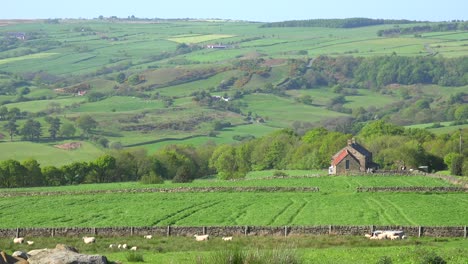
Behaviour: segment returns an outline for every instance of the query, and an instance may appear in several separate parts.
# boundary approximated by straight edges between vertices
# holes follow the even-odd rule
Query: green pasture
[[[42,143],[24,142],[0,142],[0,160],[14,159],[15,160],[21,161],[32,158],[37,160],[41,166],[51,165],[58,166],[69,164],[76,161],[92,161],[104,153],[104,152],[92,144],[86,142],[82,142],[82,147],[75,150],[63,150],[47,144]],[[54,144],[61,144],[65,142],[57,142]]]
[[[454,186],[449,183],[441,179],[422,176],[352,176],[327,176],[326,172],[322,170],[284,170],[290,177],[283,178],[272,178],[275,171],[269,170],[264,171],[255,171],[249,172],[245,179],[232,181],[218,180],[213,176],[205,179],[197,179],[190,183],[173,183],[170,181],[166,181],[162,184],[153,185],[149,184],[142,184],[138,182],[126,182],[76,185],[55,187],[41,187],[1,189],[1,192],[32,192],[47,191],[51,192],[58,191],[82,191],[105,190],[134,189],[155,188],[199,187],[299,187],[319,187],[321,192],[348,193],[356,193],[356,187],[393,187],[402,186],[406,187],[417,186],[429,187],[446,186]]]
[[[265,119],[267,125],[275,127],[288,127],[293,121],[314,122],[322,120],[324,118],[330,118],[342,116],[344,115],[342,114],[324,109],[324,108],[313,105],[305,105],[301,103],[294,102],[294,100],[289,98],[280,97],[270,94],[251,94],[244,97],[240,100],[248,105],[242,110],[245,112],[250,111],[253,113],[257,114]]]
[[[20,109],[22,111],[26,111],[30,112],[35,113],[46,110],[50,105],[52,103],[58,103],[62,108],[68,106],[70,106],[74,104],[78,104],[82,103],[86,101],[86,99],[87,98],[75,96],[77,97],[70,96],[66,96],[68,97],[61,97],[53,99],[47,100],[43,100],[27,101],[23,102],[6,104],[5,106],[10,109],[11,108],[16,107]]]
[[[240,125],[233,127],[225,128],[219,132],[216,136],[207,136],[205,132],[199,131],[203,133],[198,136],[190,138],[185,138],[190,135],[179,134],[175,136],[174,134],[170,135],[166,134],[166,138],[170,138],[171,140],[164,140],[164,137],[162,137],[162,141],[155,143],[150,143],[140,146],[146,149],[151,153],[165,146],[173,144],[184,144],[196,146],[201,146],[210,142],[218,144],[223,144],[234,143],[239,142],[232,138],[235,136],[247,136],[251,135],[258,138],[264,135],[272,132],[278,128],[271,127],[263,124],[255,124],[244,125]],[[174,138],[180,138],[177,140],[172,140]]]
[[[35,53],[37,54],[23,55],[25,56],[16,57],[5,59],[1,59],[0,61],[0,65],[20,61],[33,59],[37,59],[46,58],[57,54],[55,53]]]
[[[302,192],[235,192],[187,193],[129,193],[83,194],[49,196],[1,198],[0,206],[4,215],[14,214],[14,204],[28,204],[31,210],[35,212],[34,217],[23,217],[19,219],[7,218],[0,224],[1,228],[28,227],[60,227],[71,226],[94,227],[117,226],[190,226],[257,225],[263,226],[324,225],[332,224],[337,225],[439,225],[443,226],[466,225],[467,208],[463,205],[468,202],[465,193],[356,193],[357,186],[447,186],[451,185],[442,180],[418,176],[378,176],[334,177],[324,176],[322,177],[233,181],[199,180],[189,184],[138,185],[137,183],[120,183],[112,184],[20,189],[8,191],[33,191],[46,190],[53,191],[94,190],[98,189],[111,190],[150,187],[172,188],[180,186],[193,187],[238,186],[253,187],[251,186],[319,187],[321,191],[316,193]],[[49,204],[55,204],[52,209]]]
[[[168,40],[173,41],[179,43],[198,43],[216,40],[234,37],[234,35],[214,34],[211,34],[207,35],[189,35],[175,36],[168,39]]]
[[[155,109],[164,108],[162,101],[158,100],[145,99],[134,97],[114,96],[105,99],[101,101],[88,103],[81,105],[77,108],[72,109],[72,112],[86,113],[111,112],[127,112],[143,110],[148,109]]]

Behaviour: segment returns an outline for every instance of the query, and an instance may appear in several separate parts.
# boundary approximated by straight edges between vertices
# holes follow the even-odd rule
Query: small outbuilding
[[[358,172],[368,172],[376,170],[379,166],[372,161],[372,153],[365,148],[361,145],[357,143],[354,138],[349,140],[347,146],[339,151],[332,157],[331,161],[331,165],[329,168],[329,174],[344,174]]]

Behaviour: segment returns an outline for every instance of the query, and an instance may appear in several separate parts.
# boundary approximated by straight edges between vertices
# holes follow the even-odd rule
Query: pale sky
[[[343,18],[358,17],[396,19],[404,19],[430,21],[444,21],[456,19],[468,20],[468,0],[444,0],[440,1],[430,0],[217,0],[111,0],[81,0],[77,1],[67,0],[0,0],[0,19],[64,18],[95,18],[101,15],[105,17],[115,16],[123,18],[133,15],[140,18],[214,18],[268,22],[275,21],[323,18]]]

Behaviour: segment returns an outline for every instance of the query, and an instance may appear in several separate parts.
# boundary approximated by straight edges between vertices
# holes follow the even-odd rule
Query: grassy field
[[[424,254],[435,254],[452,263],[465,263],[466,245],[466,240],[460,239],[441,239],[415,238],[404,241],[370,241],[361,237],[300,236],[287,238],[275,237],[235,237],[233,241],[228,243],[220,243],[220,238],[214,238],[208,242],[194,243],[191,237],[156,237],[151,240],[146,240],[141,237],[111,238],[98,237],[96,244],[84,245],[80,238],[34,238],[35,244],[32,248],[42,247],[53,248],[58,243],[62,243],[76,247],[81,252],[87,254],[99,254],[107,256],[109,260],[126,262],[128,251],[107,248],[109,244],[127,243],[132,246],[136,245],[138,249],[137,253],[142,255],[146,263],[194,263],[197,258],[199,263],[214,263],[209,261],[217,254],[228,251],[234,252],[261,251],[265,252],[274,250],[289,251],[294,256],[303,261],[299,263],[336,263],[337,259],[341,263],[375,263],[383,256],[390,257],[398,263],[419,263],[422,259]],[[13,244],[10,239],[0,239],[0,247],[11,254],[15,250],[26,250],[26,246]]]
[[[14,159],[15,160],[22,161],[31,158],[35,159],[43,166],[51,165],[58,166],[69,164],[76,161],[92,161],[104,153],[102,150],[90,143],[82,142],[82,147],[75,150],[63,150],[50,145],[38,143],[24,142],[1,142],[0,160]],[[65,142],[56,142],[56,144],[61,144]]]
[[[14,204],[28,204],[30,209],[35,212],[34,217],[5,218],[0,225],[1,228],[28,227],[72,226],[89,227],[124,226],[196,226],[251,225],[279,226],[292,225],[415,225],[466,225],[466,209],[464,205],[467,201],[465,193],[356,193],[357,186],[450,186],[440,179],[427,178],[422,176],[395,176],[325,177],[278,179],[260,179],[237,181],[198,180],[190,184],[137,185],[136,183],[124,183],[101,185],[87,185],[51,188],[16,189],[10,191],[69,190],[123,189],[151,187],[161,187],[170,188],[184,186],[202,187],[211,186],[247,186],[319,187],[321,191],[316,193],[298,192],[265,192],[159,193],[122,193],[59,195],[55,196],[19,197],[1,198],[0,203],[3,215],[14,215]]]
[[[97,237],[97,243],[88,245],[83,244],[80,238],[34,238],[35,246],[29,246],[13,244],[10,239],[0,239],[0,247],[8,253],[18,250],[28,251],[32,248],[54,248],[56,244],[61,243],[76,247],[80,253],[89,254],[98,254],[106,256],[111,261],[118,261],[122,263],[127,263],[128,251],[108,248],[108,244],[119,244],[128,243],[128,245],[138,247],[137,254],[141,255],[146,263],[180,263],[184,264],[199,263],[213,264],[221,262],[213,262],[217,255],[238,252],[257,252],[261,254],[275,251],[281,254],[289,254],[302,263],[323,263],[332,264],[336,263],[355,264],[377,263],[384,255],[395,263],[421,263],[428,256],[439,256],[448,263],[461,264],[466,263],[467,247],[467,239],[450,239],[412,238],[402,241],[370,241],[362,237],[306,236],[284,238],[280,237],[234,237],[234,240],[227,243],[222,243],[221,238],[216,238],[200,243],[195,243],[192,237],[155,237],[151,240],[146,240],[141,237],[111,238]]]

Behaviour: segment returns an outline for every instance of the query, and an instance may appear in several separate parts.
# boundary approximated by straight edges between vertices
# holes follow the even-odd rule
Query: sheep
[[[225,241],[232,241],[233,236],[232,238],[232,236],[228,237],[222,237],[222,240]]]
[[[122,247],[122,249],[127,249],[128,245],[127,247],[127,244],[123,244]]]
[[[121,249],[122,245],[120,244],[118,244],[117,248],[118,246],[118,249]]]
[[[88,237],[86,236],[82,238],[85,244],[95,243],[96,241],[95,237]]]
[[[130,248],[130,250],[135,251],[138,249],[136,248],[138,247],[134,246]]]
[[[401,238],[402,240],[407,238],[406,235],[403,235]]]
[[[13,239],[14,244],[22,244],[24,241],[24,237],[18,237]]]
[[[365,234],[366,239],[367,238],[371,238],[373,236],[370,234]]]
[[[400,236],[396,234],[392,235],[390,237],[391,240],[396,240],[400,239]]]
[[[33,245],[34,243],[34,241],[26,241],[28,245]]]
[[[152,235],[145,235],[144,238],[147,239],[152,239]]]
[[[194,235],[194,236],[197,242],[198,241],[205,241],[209,239],[209,235]]]
[[[110,243],[109,248],[115,248],[117,246],[115,244],[111,244]],[[119,246],[120,246],[120,245],[119,244]]]
[[[378,235],[377,236],[378,241],[379,240],[386,239],[387,238],[387,234],[383,233]]]

